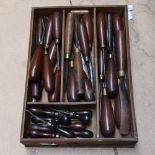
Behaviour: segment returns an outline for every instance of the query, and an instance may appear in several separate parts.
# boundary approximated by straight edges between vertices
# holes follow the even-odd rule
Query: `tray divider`
[[[125,8],[124,15],[123,19],[124,18],[123,20],[126,22],[124,22],[125,26],[125,32],[126,42],[127,58],[127,73],[128,77],[127,81],[127,85],[129,92],[128,90],[130,102],[131,114],[131,121],[132,119],[131,126],[131,132],[132,136],[137,138],[138,137],[137,130],[136,122],[135,109],[134,105],[133,92],[132,78],[131,73],[131,61],[130,50],[129,37],[128,16],[128,9],[126,5]]]
[[[63,12],[62,21],[62,44],[61,59],[61,82],[60,97],[60,102],[63,102],[64,98],[63,95],[64,97],[63,92],[64,94],[63,88],[64,90],[64,81],[63,83],[64,79],[63,81],[64,77],[64,40],[65,42],[64,38],[65,32],[64,34],[65,28],[65,9],[63,9],[62,14]]]
[[[97,54],[97,36],[96,21],[96,8],[94,8],[94,16],[93,20],[94,26],[94,38],[95,42],[94,42],[95,44],[94,49],[95,53],[94,58],[94,62],[95,74],[96,88],[96,104],[97,102],[96,109],[96,120],[97,118],[96,125],[96,135],[98,139],[99,135],[99,93],[98,78],[98,69]]]

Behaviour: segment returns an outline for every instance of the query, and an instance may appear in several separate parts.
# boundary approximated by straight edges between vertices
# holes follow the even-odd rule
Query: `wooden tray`
[[[109,5],[111,6],[74,6],[68,7],[70,6],[54,7],[38,7],[32,8],[31,19],[30,34],[29,47],[29,51],[27,65],[27,69],[25,89],[25,93],[23,111],[21,130],[20,141],[27,146],[56,146],[54,145],[63,146],[81,146],[79,145],[86,146],[95,146],[104,145],[117,146],[121,146],[126,145],[124,146],[134,145],[138,140],[135,114],[133,96],[131,69],[129,41],[128,16],[127,5],[115,6]],[[128,74],[127,83],[129,93],[131,112],[131,130],[129,135],[125,137],[122,137],[117,129],[113,138],[103,138],[100,132],[99,119],[99,91],[98,72],[97,65],[98,67],[97,52],[97,43],[96,16],[97,12],[101,10],[106,13],[110,12],[111,13],[120,13],[122,16],[124,22],[126,35],[127,65],[127,76]],[[94,37],[92,55],[93,64],[95,69],[95,101],[91,102],[82,102],[72,103],[67,101],[66,96],[63,91],[64,67],[64,46],[65,32],[64,34],[65,26],[65,19],[68,12],[74,9],[79,10],[89,10],[89,11],[93,18],[94,28]],[[44,90],[43,93],[42,98],[40,102],[35,103],[30,100],[31,96],[29,88],[30,83],[29,82],[29,69],[31,57],[35,48],[35,36],[37,24],[37,20],[39,15],[48,15],[52,14],[56,10],[61,12],[63,17],[62,26],[62,44],[61,67],[61,87],[60,102],[54,103],[48,102],[47,95]],[[88,128],[94,132],[94,138],[36,138],[38,139],[31,138],[27,138],[25,133],[27,129],[28,124],[30,117],[24,110],[28,107],[54,107],[59,109],[63,108],[64,109],[89,109],[93,111],[93,115],[91,123]]]

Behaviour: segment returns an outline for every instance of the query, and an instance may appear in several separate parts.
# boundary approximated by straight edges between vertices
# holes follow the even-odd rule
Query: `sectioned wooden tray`
[[[135,114],[133,96],[132,82],[131,67],[130,55],[129,40],[128,17],[128,10],[126,5],[116,6],[111,5],[109,6],[70,6],[54,7],[39,7],[32,8],[31,19],[30,31],[29,50],[27,65],[27,69],[25,89],[25,93],[23,111],[21,130],[20,141],[26,146],[56,146],[54,145],[63,146],[94,146],[104,145],[115,146],[121,146],[126,145],[124,146],[134,145],[138,140]],[[129,93],[131,112],[131,128],[130,133],[127,137],[122,137],[119,133],[117,129],[113,138],[105,138],[101,135],[100,131],[99,120],[99,91],[98,72],[97,67],[98,63],[97,54],[97,41],[96,16],[97,12],[102,11],[106,13],[110,12],[111,13],[121,13],[125,27],[126,38],[127,62],[127,76],[128,74],[127,83]],[[94,36],[92,58],[95,70],[95,101],[91,102],[80,102],[74,103],[70,102],[70,103],[66,100],[66,96],[63,91],[64,83],[63,85],[64,75],[64,48],[65,32],[64,34],[65,26],[65,20],[67,13],[74,9],[79,10],[89,10],[89,11],[93,18],[94,28]],[[35,37],[38,15],[49,15],[56,10],[62,13],[62,44],[61,67],[61,85],[60,102],[52,103],[47,101],[47,94],[43,90],[42,98],[40,102],[35,103],[30,101],[30,96],[31,96],[29,88],[30,87],[29,78],[29,73],[28,75],[29,70],[30,62],[33,52],[35,48]],[[92,110],[93,114],[91,123],[88,128],[95,133],[93,138],[39,138],[35,139],[26,137],[26,132],[28,124],[30,117],[25,111],[27,107],[38,107],[45,108],[52,107],[60,109],[88,109]]]

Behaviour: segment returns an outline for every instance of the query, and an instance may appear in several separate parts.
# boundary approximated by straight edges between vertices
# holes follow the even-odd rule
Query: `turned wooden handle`
[[[42,80],[41,75],[37,81],[31,81],[30,85],[31,87],[31,91],[32,101],[35,100],[36,101],[40,100],[43,87],[42,82]]]
[[[101,117],[100,121],[101,127],[101,132],[104,137],[112,137],[114,135],[115,131],[115,124],[113,115],[113,111],[112,106],[110,100],[107,96],[108,95],[103,94],[101,102]]]
[[[62,34],[62,20],[61,13],[59,12],[54,12],[53,15],[53,36],[56,42],[57,43],[55,44],[60,43],[61,38]]]
[[[44,87],[47,92],[53,93],[54,89],[54,77],[53,70],[50,59],[48,53],[46,54],[44,54],[43,62],[42,75],[43,79],[43,83]]]
[[[40,44],[42,40],[42,17],[40,15],[38,18],[37,28],[36,37],[36,44]]]
[[[43,61],[43,56],[42,45],[37,45],[37,46],[32,57],[30,65],[29,74],[29,80],[37,80],[41,72]]]
[[[61,72],[60,68],[57,68],[55,74],[55,82],[54,93],[52,94],[53,93],[49,93],[48,97],[48,101],[51,102],[56,102],[60,101],[60,94],[61,80]]]
[[[66,129],[69,129],[77,131],[85,130],[85,126],[80,122],[72,123],[72,121],[70,125],[61,125],[61,124],[58,126]]]
[[[70,58],[70,56],[72,45],[73,36],[74,24],[74,15],[72,13],[68,13],[67,16],[66,22],[65,33],[65,58],[68,59]]]
[[[28,137],[35,138],[55,138],[55,134],[51,133],[42,132],[33,130],[28,130],[27,133]]]
[[[81,54],[78,48],[75,49],[74,62],[74,66],[75,72],[74,76],[75,80],[76,92],[76,94],[80,96],[84,95],[84,81],[83,70],[81,58]]]
[[[83,53],[85,60],[86,61],[88,61],[89,53],[89,42],[87,30],[85,25],[83,21],[81,19],[80,22],[78,24],[77,28],[78,38],[81,50],[82,54]]]
[[[130,131],[131,123],[131,113],[129,100],[127,91],[125,85],[123,77],[121,80],[120,78],[119,87],[120,105],[120,134],[124,136],[128,135]]]
[[[69,70],[69,73],[67,85],[67,98],[69,102],[75,102],[79,101],[79,99],[77,95],[76,94],[75,78],[74,75],[75,77],[74,73],[75,74],[73,66],[71,66]],[[71,63],[73,63],[72,61]]]
[[[125,39],[125,32],[123,31],[117,31],[119,32],[115,32],[115,36],[116,50],[117,59],[118,73],[120,77],[124,76],[125,74],[126,69],[127,57],[126,49],[125,42],[126,44]]]
[[[114,14],[113,17],[113,25],[115,33],[116,31],[120,31],[124,30],[124,28],[122,18],[119,14]]]
[[[85,93],[84,97],[85,101],[94,101],[95,100],[94,91],[92,87],[92,85],[90,81],[84,71],[84,83],[85,89]]]
[[[89,42],[89,48],[93,47],[92,46],[93,38],[93,25],[92,16],[90,14],[86,14],[84,15],[83,15],[82,19],[85,24],[87,30]]]
[[[56,65],[57,59],[57,51],[58,53],[56,46],[55,41],[51,41],[53,42],[50,44],[48,52],[49,52],[49,57],[51,61],[51,65],[54,66]]]
[[[29,111],[35,115],[40,116],[38,117],[42,116],[40,117],[46,117],[44,118],[48,117],[52,118],[56,116],[55,115],[54,112],[51,111],[38,108],[29,108]],[[34,119],[36,120],[35,117]]]
[[[112,54],[110,54],[109,57],[107,64],[106,73],[106,82],[107,92],[109,96],[113,97],[117,95],[118,91],[118,84],[116,72],[116,68],[113,57],[112,58]]]
[[[102,48],[105,47],[106,47],[106,42],[107,42],[106,38],[107,34],[106,29],[106,15],[104,13],[100,12],[97,14],[97,34],[100,45]]]
[[[53,19],[51,14],[48,18],[46,26],[45,35],[45,46],[48,47],[52,40],[52,28],[53,24],[52,19]]]

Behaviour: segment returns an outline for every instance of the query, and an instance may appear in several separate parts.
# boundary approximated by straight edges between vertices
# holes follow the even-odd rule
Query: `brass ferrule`
[[[61,43],[60,42],[60,39],[56,39],[55,42],[57,44]]]
[[[44,52],[45,55],[49,53],[48,52],[46,48]]]
[[[48,122],[47,121],[47,126],[51,126],[52,124]]]
[[[69,59],[70,57],[69,53],[65,54],[65,59]]]
[[[73,68],[74,64],[72,59],[70,62],[70,67]]]
[[[109,56],[110,60],[112,58],[112,54],[110,52]]]
[[[103,88],[103,95],[106,96],[107,94],[106,88]]]
[[[61,137],[57,134],[56,133],[55,138],[59,138]]]
[[[103,79],[103,75],[102,74],[98,77],[102,80]]]
[[[45,49],[48,49],[49,45],[48,47],[48,44],[45,44]]]
[[[89,44],[89,48],[93,47],[91,46],[93,45]]]
[[[101,48],[105,48],[105,44],[101,44]]]
[[[89,60],[87,55],[85,58],[85,61],[88,61]]]
[[[55,112],[55,117],[58,117],[59,115],[59,113],[57,112]]]
[[[80,52],[79,48],[75,48],[75,52],[77,53]]]
[[[119,78],[120,77],[126,76],[125,75],[125,71],[123,70],[122,70],[118,71]]]

